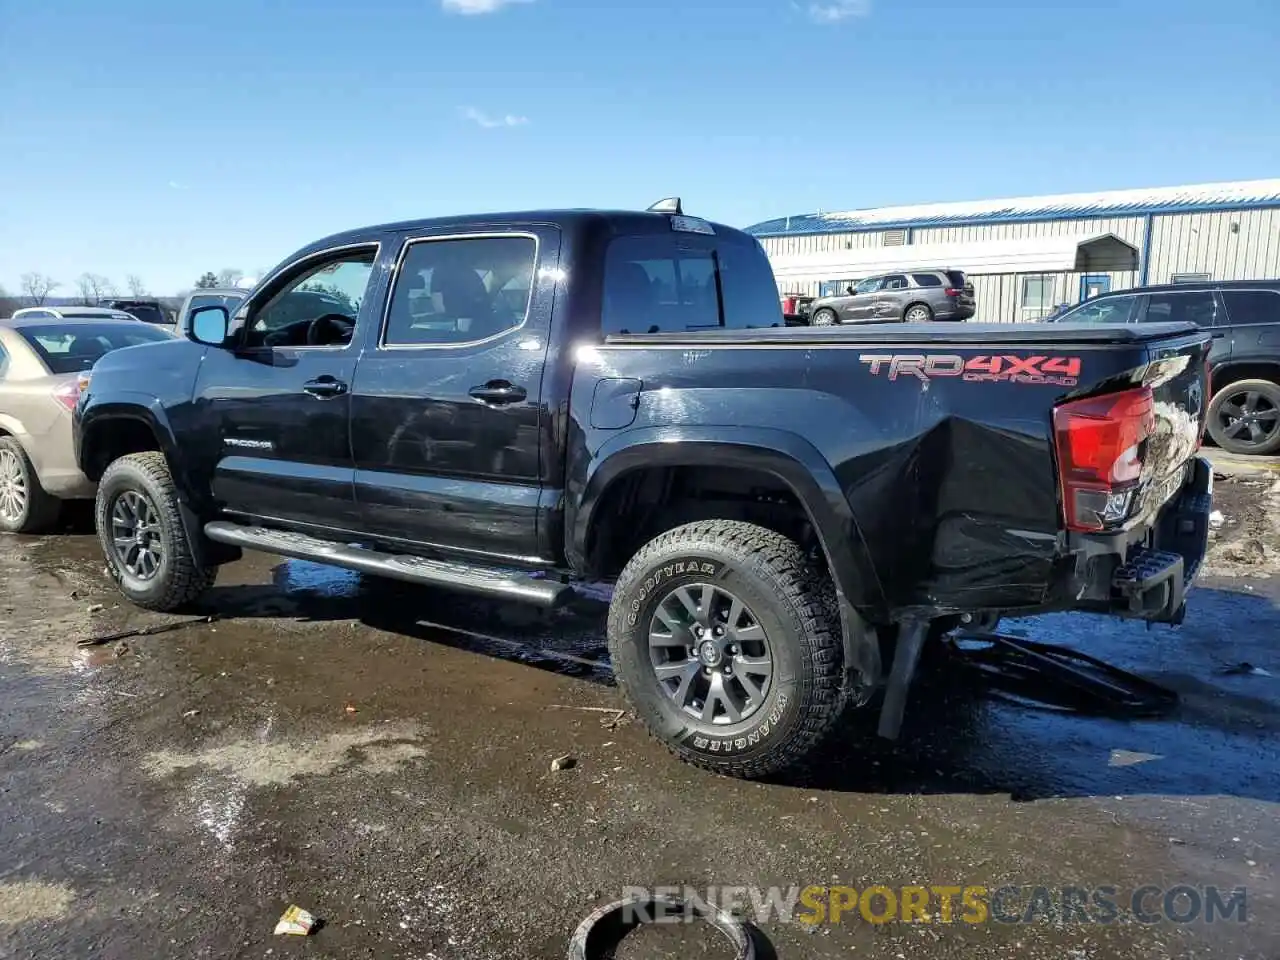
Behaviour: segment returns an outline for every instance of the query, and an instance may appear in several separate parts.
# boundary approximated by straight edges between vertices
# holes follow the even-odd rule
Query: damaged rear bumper
[[[1111,535],[1100,534],[1074,535],[1069,545],[1075,558],[1071,587],[1074,608],[1163,623],[1180,623],[1185,615],[1186,596],[1206,555],[1212,499],[1213,468],[1207,459],[1198,457],[1191,462],[1183,489],[1161,510],[1153,526]]]

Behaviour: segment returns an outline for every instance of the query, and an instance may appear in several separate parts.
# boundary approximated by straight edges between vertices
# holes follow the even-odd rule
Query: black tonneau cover
[[[652,334],[610,334],[605,339],[606,344],[720,343],[729,340],[735,343],[773,344],[796,344],[905,343],[928,342],[955,344],[1128,344],[1143,343],[1196,333],[1201,328],[1187,322],[1114,325],[1075,323],[1019,323],[932,322],[928,323],[855,324],[826,327],[775,327],[759,329],[723,328],[687,331],[670,331]]]

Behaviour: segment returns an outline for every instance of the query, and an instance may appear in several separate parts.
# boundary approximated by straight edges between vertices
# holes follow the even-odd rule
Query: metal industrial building
[[[1208,279],[1259,279],[1280,277],[1280,178],[1254,181],[970,202],[940,203],[794,216],[750,226],[769,254],[781,292],[818,295],[842,291],[851,281],[908,267],[965,269],[974,283],[979,321],[1039,320],[1060,304],[1073,304],[1101,292],[1151,284]]]

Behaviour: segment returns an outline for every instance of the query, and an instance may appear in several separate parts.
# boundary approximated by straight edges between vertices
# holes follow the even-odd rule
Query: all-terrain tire
[[[122,457],[108,466],[99,483],[95,508],[96,526],[105,557],[107,570],[125,596],[138,606],[154,611],[169,612],[180,609],[204,593],[216,579],[217,567],[204,568],[199,564],[182,522],[177,491],[164,455],[159,452],[143,452]],[[155,575],[145,580],[135,576],[121,563],[113,544],[111,514],[117,499],[129,490],[141,494],[155,509],[158,516],[162,557]]]
[[[25,502],[20,512],[10,517],[0,510],[0,531],[13,533],[34,534],[46,531],[56,523],[60,515],[61,501],[46,492],[30,459],[19,441],[11,436],[0,437],[0,449],[5,455],[5,460],[13,464],[17,471],[16,479],[22,486]]]
[[[618,684],[651,733],[681,759],[707,769],[745,779],[775,775],[801,763],[813,753],[843,711],[842,650],[838,617],[823,579],[794,541],[768,529],[740,521],[710,520],[691,523],[663,533],[641,549],[628,563],[617,580],[608,618],[608,644]],[[703,720],[683,710],[659,683],[649,653],[650,624],[660,604],[678,587],[704,583],[724,588],[743,601],[768,636],[774,671],[761,705],[741,722],[722,725]]]
[[[1207,414],[1207,430],[1214,442],[1223,450],[1240,455],[1270,455],[1280,451],[1280,389],[1280,385],[1268,380],[1253,379],[1229,383],[1218,390],[1210,403]],[[1249,433],[1230,435],[1228,425],[1222,421],[1228,418],[1224,407],[1230,404],[1242,414],[1249,415],[1247,398],[1257,397],[1255,413],[1262,413],[1264,418],[1256,420],[1261,437],[1255,441]]]

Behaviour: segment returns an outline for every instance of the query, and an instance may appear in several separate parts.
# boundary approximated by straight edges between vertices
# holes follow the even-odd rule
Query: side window
[[[9,359],[8,354],[3,345],[0,345],[0,379],[4,379],[7,374],[9,366]]]
[[[1150,295],[1144,322],[1192,322],[1206,327],[1214,324],[1216,310],[1216,299],[1212,291],[1198,291],[1185,293],[1158,293]]]
[[[1109,297],[1088,303],[1073,311],[1062,316],[1060,322],[1100,324],[1124,324],[1129,322],[1136,297]]]
[[[907,279],[905,275],[890,275],[885,277],[880,290],[895,290],[906,289],[908,285]]]
[[[735,328],[758,328],[785,325],[780,302],[775,293],[776,287],[768,257],[759,242],[730,242],[722,239],[718,246],[717,256],[720,273],[720,286],[725,326]]]
[[[859,282],[854,289],[855,294],[865,294],[875,292],[880,289],[881,284],[885,278],[881,277],[872,277]]]
[[[912,274],[912,278],[918,287],[939,287],[943,286],[943,282],[940,276],[934,274],[922,273]]]
[[[349,343],[360,307],[367,289],[378,249],[374,246],[345,252],[331,258],[310,261],[298,272],[288,275],[265,302],[252,308],[243,340],[244,346],[336,346]]]
[[[382,342],[383,346],[418,346],[471,343],[491,338],[524,325],[530,305],[537,254],[537,241],[530,236],[508,236],[416,241],[405,251],[395,285]]]
[[[1265,323],[1280,323],[1280,292],[1261,290],[1223,290],[1222,294],[1230,324],[1245,325]]]
[[[670,235],[620,237],[611,242],[606,253],[602,326],[605,333],[655,333],[720,327],[722,323],[717,256],[714,252]],[[776,294],[771,294],[770,299],[776,302]]]

